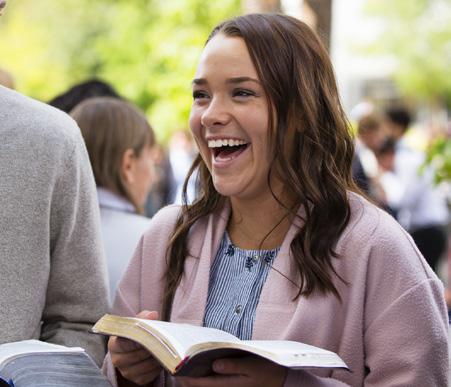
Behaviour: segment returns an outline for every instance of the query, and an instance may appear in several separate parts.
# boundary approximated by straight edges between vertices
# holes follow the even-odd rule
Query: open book
[[[111,387],[111,385],[94,362],[82,348],[76,347],[72,348],[48,343],[36,340],[27,340],[0,345],[0,386],[29,387],[44,387],[49,386],[72,387],[88,386],[105,387]]]
[[[106,314],[94,326],[92,330],[97,333],[119,336],[130,339],[142,345],[160,362],[163,367],[173,375],[184,376],[203,376],[212,374],[212,363],[215,359],[231,357],[248,356],[252,355],[261,357],[288,368],[311,368],[322,367],[347,369],[346,365],[337,354],[323,349],[293,341],[260,341],[256,340],[244,341],[226,332],[216,329],[190,325],[127,317],[123,317]]]

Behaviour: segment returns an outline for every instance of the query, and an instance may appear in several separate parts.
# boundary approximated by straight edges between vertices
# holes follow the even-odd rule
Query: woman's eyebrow
[[[204,85],[208,83],[206,79],[202,78],[195,78],[194,80],[193,78],[192,84],[195,85]]]
[[[243,77],[236,77],[230,78],[226,80],[226,83],[233,84],[246,82],[250,81],[256,83],[260,85],[260,81],[251,77],[245,76],[241,76]],[[192,82],[193,85],[204,85],[208,83],[206,79],[204,78],[194,78]]]
[[[231,84],[238,83],[247,82],[249,81],[254,82],[258,84],[260,84],[260,82],[256,79],[250,77],[244,76],[242,77],[235,77],[231,78],[226,81],[228,83],[233,83]]]

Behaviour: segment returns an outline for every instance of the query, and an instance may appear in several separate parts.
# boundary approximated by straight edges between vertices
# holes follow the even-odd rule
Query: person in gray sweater
[[[36,339],[68,346],[79,346],[85,349],[98,364],[103,360],[105,348],[103,338],[89,333],[92,324],[108,310],[107,272],[101,238],[99,213],[94,180],[86,149],[79,128],[71,118],[61,111],[0,86],[0,280],[2,287],[0,294],[0,344],[28,339]]]

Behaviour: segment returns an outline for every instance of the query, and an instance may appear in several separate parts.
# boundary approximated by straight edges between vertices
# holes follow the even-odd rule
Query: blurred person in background
[[[90,333],[91,325],[108,310],[107,281],[103,249],[101,240],[99,212],[93,176],[85,146],[78,125],[63,112],[4,87],[0,86],[0,247],[0,281],[2,288],[0,295],[0,344],[22,340],[35,339],[57,344],[82,347],[99,364],[103,359],[105,352],[105,343],[103,339]],[[0,9],[5,2],[0,1]]]
[[[355,130],[356,135],[355,140],[355,155],[353,159],[352,168],[353,179],[361,190],[368,195],[370,188],[370,179],[365,170],[359,155],[357,153],[357,149],[359,146],[360,141],[357,136],[358,136],[358,128],[357,130],[358,123],[363,117],[371,115],[375,112],[375,108],[374,104],[371,100],[367,99],[363,99],[352,108],[349,114],[349,118],[352,122],[351,126],[356,129]]]
[[[97,79],[91,79],[72,86],[66,91],[58,95],[48,102],[48,104],[57,108],[69,114],[75,107],[77,105],[86,99],[96,97],[110,97],[119,99],[123,99],[110,84],[104,81]]]
[[[356,149],[353,164],[353,172],[355,181],[364,192],[379,206],[394,216],[394,211],[388,204],[385,190],[381,182],[381,170],[376,155],[379,151],[386,137],[383,125],[382,117],[373,111],[372,113],[360,117],[357,123],[357,137],[355,141],[356,145]],[[356,166],[360,167],[357,171]]]
[[[448,210],[444,194],[433,184],[434,170],[430,167],[420,170],[425,160],[424,154],[409,147],[405,140],[405,135],[411,123],[411,114],[404,106],[387,108],[385,122],[389,135],[395,142],[395,151],[393,163],[393,170],[402,188],[402,193],[393,197],[389,198],[390,204],[397,212],[397,219],[412,236],[419,249],[433,269],[437,272],[437,266],[447,247],[447,236],[446,229],[448,222]]]
[[[8,88],[13,89],[15,88],[13,75],[7,71],[1,68],[0,69],[0,85],[1,85]]]
[[[145,205],[145,210],[146,216],[151,217],[163,207],[174,202],[177,188],[173,170],[169,158],[168,152],[164,146],[158,143],[154,148],[155,174],[154,180]]]
[[[178,204],[182,204],[182,191],[184,183],[190,168],[196,156],[195,147],[191,136],[188,131],[181,130],[175,132],[171,137],[169,145],[169,158],[174,175],[176,187],[176,192],[174,200],[174,203]],[[189,179],[187,188],[188,202],[192,201],[195,195],[195,175]]]
[[[394,139],[390,137],[387,137],[376,153],[376,157],[380,171],[379,174],[379,181],[383,189],[387,203],[398,203],[404,192],[401,182],[394,172],[394,164],[396,149],[396,143]],[[396,218],[396,212],[393,208],[392,213]]]
[[[86,100],[76,106],[71,115],[79,125],[87,147],[96,183],[100,209],[103,238],[105,247],[110,285],[110,293],[113,298],[120,278],[125,270],[126,266],[136,247],[141,236],[148,226],[150,220],[144,216],[144,206],[151,186],[153,173],[153,158],[152,149],[155,144],[154,133],[144,114],[131,104],[115,98],[105,97],[95,97]]]

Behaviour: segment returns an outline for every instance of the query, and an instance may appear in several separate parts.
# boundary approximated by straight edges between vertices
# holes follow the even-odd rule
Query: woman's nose
[[[225,125],[229,120],[230,115],[227,108],[226,104],[218,98],[213,98],[202,114],[201,118],[201,122],[202,126],[207,127],[212,127],[221,125]]]

